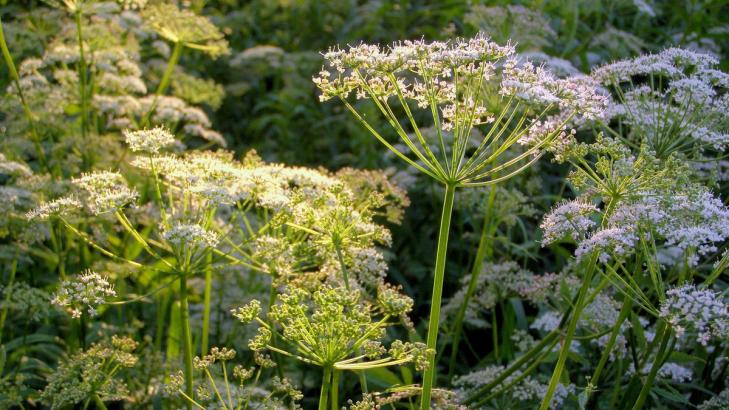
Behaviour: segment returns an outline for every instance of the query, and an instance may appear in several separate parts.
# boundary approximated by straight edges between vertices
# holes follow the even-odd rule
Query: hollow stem
[[[482,230],[477,252],[471,272],[469,285],[464,298],[460,306],[455,319],[451,341],[451,353],[449,365],[448,380],[452,379],[455,368],[462,332],[463,322],[468,304],[474,293],[478,282],[478,278],[481,272],[485,258],[492,253],[492,244],[489,240],[493,216],[493,206],[495,201],[496,191],[496,186],[492,186],[489,193]]]
[[[442,294],[445,272],[446,255],[455,191],[455,185],[448,183],[446,186],[440,223],[432,294],[429,321],[428,326],[427,347],[435,352],[430,355],[429,366],[423,377],[423,381],[422,394],[420,406],[421,410],[430,410],[431,392],[432,388],[435,382],[436,375],[436,352]]]
[[[192,359],[193,355],[192,348],[192,340],[189,319],[189,312],[186,277],[186,273],[180,273],[180,324],[182,328],[184,363],[185,385],[185,392],[189,397],[193,397],[193,368]],[[192,409],[192,404],[188,402],[186,403],[188,410]]]

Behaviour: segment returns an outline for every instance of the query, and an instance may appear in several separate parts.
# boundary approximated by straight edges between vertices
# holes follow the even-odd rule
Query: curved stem
[[[488,241],[491,233],[491,228],[493,209],[496,193],[496,186],[492,186],[489,193],[479,245],[471,272],[469,285],[464,298],[459,307],[455,320],[451,341],[451,355],[449,364],[448,381],[452,378],[455,368],[455,363],[457,358],[458,350],[462,333],[463,322],[468,304],[475,291],[483,265],[486,256],[492,254],[492,243]]]
[[[182,273],[180,276],[180,324],[182,327],[183,349],[184,357],[185,391],[188,396],[192,398],[193,396],[193,385],[192,340],[189,319],[189,312],[186,277],[186,273]],[[193,407],[188,401],[187,406],[188,410],[189,410]]]
[[[331,367],[324,367],[323,372],[322,384],[319,401],[318,410],[327,410],[327,401],[329,394],[330,387],[331,381]]]
[[[421,401],[420,406],[421,410],[430,410],[431,391],[435,381],[436,371],[436,365],[435,361],[437,348],[437,340],[439,324],[441,303],[445,272],[446,255],[455,190],[455,185],[447,184],[444,199],[440,225],[432,295],[428,328],[427,347],[434,352],[430,355],[429,366],[423,377],[423,384]]]

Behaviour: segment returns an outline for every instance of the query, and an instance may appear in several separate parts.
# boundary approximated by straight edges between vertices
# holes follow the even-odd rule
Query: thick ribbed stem
[[[446,255],[455,191],[455,185],[447,184],[443,203],[436,257],[432,295],[428,328],[427,345],[434,353],[430,355],[430,361],[429,366],[423,377],[423,382],[421,402],[420,406],[421,410],[430,410],[431,390],[435,383],[436,373],[436,363],[435,363],[441,303],[445,273]]]

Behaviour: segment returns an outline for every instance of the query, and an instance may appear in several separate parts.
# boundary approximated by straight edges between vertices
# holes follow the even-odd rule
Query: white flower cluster
[[[82,208],[82,203],[73,197],[62,197],[57,199],[47,202],[41,204],[37,207],[27,212],[25,216],[30,220],[34,219],[45,220],[52,216],[65,214],[70,211]]]
[[[169,227],[162,227],[162,237],[171,244],[178,247],[196,248],[201,247],[215,247],[218,243],[219,239],[217,234],[205,228],[198,224],[192,223],[185,223],[176,221]]]
[[[72,182],[79,190],[83,198],[83,203],[90,213],[97,215],[105,213],[113,212],[135,202],[139,195],[137,191],[127,185],[123,176],[119,172],[105,171],[94,171],[96,172],[87,173],[78,178],[73,179]]]
[[[106,302],[108,298],[116,296],[113,287],[105,277],[91,270],[88,270],[77,276],[72,280],[66,280],[62,282],[59,289],[52,300],[52,303],[62,307],[68,311],[74,318],[80,318],[84,308],[90,316],[95,316],[97,312],[96,308]]]
[[[106,117],[107,128],[115,130],[122,129],[134,129],[139,119],[151,112],[150,121],[155,124],[164,124],[171,128],[181,127],[182,131],[188,136],[202,139],[224,147],[228,144],[221,134],[211,129],[212,124],[203,110],[189,105],[181,99],[173,96],[160,96],[150,95],[139,98],[134,96],[124,95],[95,95],[93,102],[95,108]]]
[[[346,50],[331,50],[323,55],[328,64],[313,81],[322,90],[321,101],[336,97],[345,98],[351,93],[355,93],[359,99],[368,95],[375,96],[383,101],[392,96],[399,96],[413,100],[421,109],[435,104],[441,109],[446,122],[444,129],[449,129],[456,122],[472,123],[489,122],[494,120],[484,104],[472,90],[465,98],[457,82],[474,85],[500,78],[500,94],[507,97],[512,96],[532,104],[557,106],[572,112],[579,112],[589,118],[595,117],[604,109],[605,99],[586,83],[556,78],[542,67],[535,67],[530,63],[519,64],[514,55],[513,45],[500,46],[492,42],[482,33],[473,38],[444,42],[406,41],[394,44],[387,48],[364,44],[350,47]]]
[[[720,199],[704,188],[689,185],[680,191],[653,192],[647,191],[636,193],[632,199],[623,201],[608,217],[606,226],[598,229],[595,219],[599,214],[598,208],[581,199],[566,202],[556,207],[544,217],[541,226],[544,232],[543,246],[568,236],[579,244],[574,254],[579,259],[597,250],[599,260],[604,263],[613,257],[632,254],[640,238],[654,240],[661,247],[662,263],[677,259],[685,258],[690,267],[699,263],[699,257],[718,252],[717,244],[729,237],[729,210]]]
[[[480,387],[485,385],[496,378],[499,374],[505,370],[504,366],[492,365],[458,377],[454,381],[454,385],[458,387],[460,395],[466,395],[470,392],[476,390]],[[511,399],[521,402],[529,402],[541,400],[546,394],[548,385],[541,382],[531,376],[527,376],[517,383],[509,389],[508,393]],[[555,391],[550,405],[550,409],[556,409],[561,408],[562,404],[569,394],[575,392],[575,386],[572,384],[566,385],[559,383]],[[502,382],[507,386],[517,378],[522,376],[521,371],[516,371]]]
[[[568,237],[576,241],[583,239],[587,232],[594,228],[597,224],[591,217],[598,212],[598,208],[593,204],[579,199],[563,202],[555,207],[544,217],[540,227],[543,231],[543,236],[542,245],[544,246],[561,239]]]
[[[630,126],[630,138],[638,139],[637,143],[646,142],[662,158],[675,151],[689,152],[695,144],[703,152],[707,147],[722,152],[729,144],[729,133],[726,128],[727,112],[729,105],[729,74],[717,70],[718,61],[714,56],[677,48],[671,48],[657,54],[647,55],[607,65],[594,70],[592,76],[598,81],[615,92],[617,101],[610,105],[607,116]]]
[[[138,192],[128,186],[123,176],[119,172],[105,171],[97,171],[86,173],[70,181],[77,190],[69,195],[39,204],[36,208],[26,213],[26,219],[46,219],[54,215],[61,215],[77,209],[84,209],[93,215],[97,215],[114,212],[128,205],[135,203],[138,197]]]
[[[485,312],[491,309],[501,300],[517,295],[534,304],[542,302],[555,290],[562,278],[556,274],[535,275],[531,272],[522,268],[518,263],[511,261],[499,263],[485,263],[478,278],[474,292],[466,308],[464,320],[471,326],[478,328],[485,328],[490,325],[483,317]],[[454,315],[458,310],[465,297],[471,278],[470,274],[461,278],[461,287],[444,305],[442,311],[444,316]]]
[[[613,256],[621,257],[631,253],[638,239],[638,237],[632,229],[625,227],[611,227],[596,231],[588,238],[580,242],[574,254],[578,260],[590,254],[594,251],[598,252],[598,260],[603,263],[607,263]]]
[[[692,369],[680,365],[674,362],[665,362],[657,372],[657,376],[675,383],[686,383],[693,380],[693,373]],[[641,370],[641,374],[645,376],[650,373],[652,365],[651,361],[648,361]],[[628,368],[628,374],[635,374],[635,365],[632,361]]]
[[[155,127],[155,128],[136,131],[126,130],[123,133],[126,141],[132,151],[136,152],[140,151],[155,154],[159,153],[159,150],[170,145],[174,144],[175,140],[174,136],[165,127]]]
[[[666,291],[666,300],[660,305],[660,315],[672,328],[676,333],[678,337],[682,337],[687,332],[696,335],[696,341],[705,347],[712,339],[725,340],[729,335],[729,308],[722,295],[711,290],[698,288],[694,285],[689,284]]]

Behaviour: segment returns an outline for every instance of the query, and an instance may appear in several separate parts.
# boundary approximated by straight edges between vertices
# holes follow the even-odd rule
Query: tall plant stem
[[[549,409],[550,403],[561,377],[563,371],[578,322],[585,304],[585,299],[589,289],[596,263],[596,255],[591,256],[583,282],[578,295],[573,314],[568,327],[567,333],[563,339],[558,360],[554,370],[546,393],[540,406],[540,410],[545,410]]]
[[[28,122],[31,134],[32,141],[41,166],[46,169],[50,174],[51,171],[46,160],[45,154],[41,145],[31,110],[28,104],[21,86],[19,77],[11,54],[10,53],[5,37],[3,27],[2,21],[0,18],[0,48],[2,52],[4,60],[8,68],[9,73],[18,93],[24,113]]]
[[[318,410],[327,410],[327,405],[330,387],[331,385],[331,367],[323,367],[323,375],[322,384],[318,406]]]
[[[474,293],[478,282],[478,278],[482,270],[484,259],[492,254],[492,242],[489,241],[492,229],[491,227],[493,218],[493,206],[495,201],[496,191],[496,186],[492,186],[489,193],[480,240],[475,258],[470,275],[470,281],[464,298],[459,307],[455,320],[451,337],[451,354],[449,364],[448,380],[452,379],[455,368],[462,332],[463,322],[468,304]]]
[[[641,410],[652,387],[653,382],[659,369],[661,368],[671,335],[670,330],[665,325],[665,323],[661,322],[661,328],[659,332],[661,341],[659,349],[653,361],[650,372],[645,381],[641,390],[638,398],[631,410]]]
[[[193,355],[192,348],[192,339],[189,320],[189,310],[187,290],[186,273],[183,271],[180,275],[180,324],[182,328],[183,347],[184,359],[185,392],[189,397],[193,397],[193,366],[192,359]],[[192,410],[192,404],[188,402],[186,404],[188,410]]]
[[[17,261],[17,254],[13,259],[10,270],[10,276],[7,285],[4,289],[5,294],[3,310],[0,313],[0,346],[2,343],[2,339],[3,335],[4,325],[6,319],[9,306],[9,301],[12,291],[17,270],[17,266],[18,260]]]
[[[432,294],[428,327],[427,347],[433,351],[430,357],[430,361],[429,366],[423,377],[423,381],[422,394],[420,406],[421,410],[430,410],[431,391],[435,381],[436,373],[437,340],[439,324],[441,303],[445,272],[446,256],[455,190],[455,185],[448,183],[445,187],[445,192],[439,232]]]
[[[339,400],[338,396],[339,384],[340,371],[333,368],[332,373],[332,379],[330,395],[331,406],[331,410],[339,410],[338,406]]]
[[[87,93],[87,68],[83,44],[82,23],[82,12],[79,10],[74,13],[74,18],[76,26],[78,46],[79,46],[79,57],[78,68],[80,101],[81,105],[81,133],[84,143],[87,143],[86,138],[88,131],[88,116]]]
[[[152,105],[142,120],[142,126],[148,126],[152,115],[156,109],[159,97],[164,94],[169,86],[174,69],[178,63],[184,47],[184,43],[177,41],[175,45],[159,84],[156,90],[154,99]]]
[[[202,325],[201,348],[201,353],[203,356],[208,354],[209,340],[209,330],[211,310],[211,296],[213,276],[212,273],[212,253],[208,253],[206,258],[205,277],[205,283],[203,301],[204,305]]]
[[[171,77],[174,70],[178,62],[182,52],[183,47],[183,43],[179,41],[175,43],[175,46],[169,60],[162,78],[159,84],[155,94],[159,96],[165,93],[170,83]]]
[[[603,351],[601,358],[596,367],[590,380],[590,384],[596,387],[598,385],[600,376],[603,369],[606,364],[612,350],[619,334],[623,323],[627,318],[631,311],[632,307],[632,301],[628,296],[624,296],[623,300],[623,304],[617,320],[611,333],[608,341]],[[588,400],[591,392],[588,388],[587,393]]]

